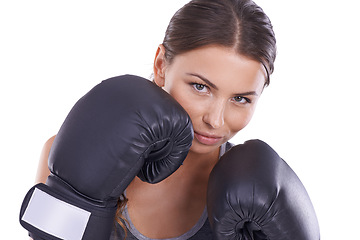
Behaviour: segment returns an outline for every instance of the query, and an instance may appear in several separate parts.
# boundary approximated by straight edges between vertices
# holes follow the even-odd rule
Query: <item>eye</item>
[[[233,98],[234,102],[241,104],[251,103],[251,100],[248,98],[246,98],[241,96],[237,96]]]
[[[208,91],[208,89],[206,85],[197,83],[192,83],[193,88],[197,91],[203,93],[209,92]]]

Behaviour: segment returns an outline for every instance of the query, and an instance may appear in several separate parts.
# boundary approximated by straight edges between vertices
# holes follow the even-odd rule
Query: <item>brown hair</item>
[[[274,63],[276,55],[276,41],[271,22],[267,16],[260,7],[250,0],[192,0],[176,12],[170,21],[164,37],[163,43],[166,61],[171,64],[176,55],[204,46],[212,44],[233,48],[240,54],[244,55],[263,64],[267,73],[266,86],[270,81],[270,75],[274,69]],[[123,218],[121,213],[128,200],[124,197],[122,201],[119,201],[117,215],[117,221],[124,230],[126,235],[126,226],[119,220]]]
[[[128,201],[128,200],[125,195],[126,194],[122,194],[120,198],[118,200],[117,204],[117,208],[115,216],[116,223],[117,222],[123,230],[124,232],[124,240],[126,239],[127,235],[127,230],[125,224],[128,224],[127,220],[123,217],[122,213]],[[117,235],[117,231],[115,231],[115,237]],[[117,229],[115,225],[114,228],[115,230]]]
[[[267,73],[266,85],[270,84],[270,75],[274,69],[274,63],[276,56],[276,41],[272,25],[270,20],[260,7],[250,0],[193,0],[176,12],[169,24],[163,42],[165,49],[165,58],[170,64],[176,55],[207,45],[214,44],[232,48],[238,53],[257,61],[263,64]]]

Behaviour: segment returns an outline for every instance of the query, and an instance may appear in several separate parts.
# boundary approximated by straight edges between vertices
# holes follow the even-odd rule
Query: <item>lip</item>
[[[202,144],[207,145],[214,145],[220,142],[223,138],[223,137],[218,136],[210,134],[196,132],[195,130],[194,134],[195,138]]]

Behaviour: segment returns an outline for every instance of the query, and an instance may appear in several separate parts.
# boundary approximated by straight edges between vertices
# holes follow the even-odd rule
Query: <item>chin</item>
[[[195,139],[195,142],[194,140],[190,149],[191,152],[199,154],[208,154],[218,150],[219,148],[223,143],[221,143],[214,145],[208,145],[202,144],[198,142]]]

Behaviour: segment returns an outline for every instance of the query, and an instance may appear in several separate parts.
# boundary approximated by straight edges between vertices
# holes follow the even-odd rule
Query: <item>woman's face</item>
[[[219,146],[227,141],[248,124],[253,115],[258,100],[262,92],[265,81],[266,73],[261,63],[238,54],[234,50],[220,46],[208,46],[193,50],[176,56],[173,60],[171,64],[167,64],[164,55],[164,48],[161,44],[155,57],[154,66],[154,82],[161,87],[176,99],[188,113],[192,121],[194,130],[194,138],[191,151],[198,153],[208,153],[218,150]]]

